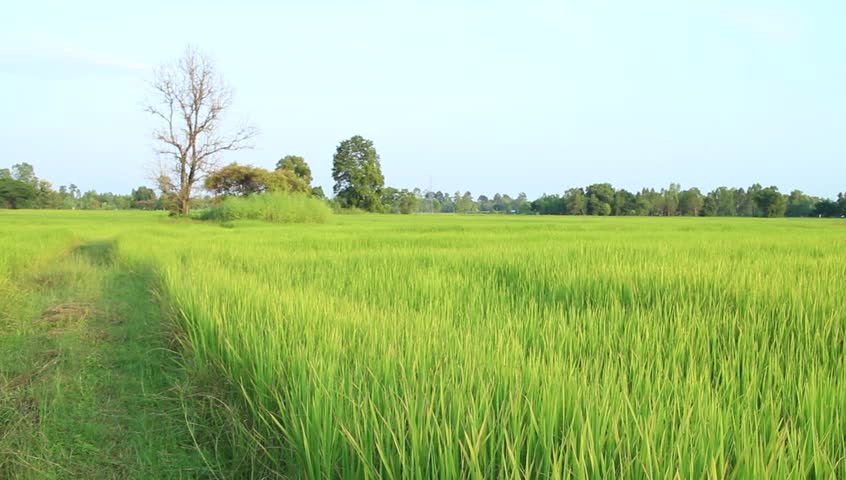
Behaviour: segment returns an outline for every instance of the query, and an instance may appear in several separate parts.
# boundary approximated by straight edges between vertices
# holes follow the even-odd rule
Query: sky
[[[126,193],[140,185],[150,185],[155,120],[143,111],[154,66],[175,60],[190,43],[210,54],[235,93],[230,125],[248,121],[260,130],[253,149],[224,155],[220,160],[271,168],[286,154],[302,155],[311,166],[317,184],[332,192],[331,160],[338,142],[357,134],[374,141],[389,186],[487,194],[526,192],[530,198],[602,181],[620,188],[662,187],[674,182],[707,190],[723,185],[745,187],[755,182],[830,197],[846,189],[846,4],[839,0],[647,0],[633,1],[587,0],[275,1],[260,2],[147,0],[143,2],[8,0],[0,20],[0,168],[26,161],[55,186],[74,183],[82,189]]]

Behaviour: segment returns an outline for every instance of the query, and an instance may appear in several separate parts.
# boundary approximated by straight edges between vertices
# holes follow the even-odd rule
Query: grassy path
[[[17,287],[18,294],[5,300],[16,302],[4,319],[0,314],[0,478],[200,478],[210,476],[188,430],[175,386],[183,383],[183,376],[163,334],[160,311],[149,290],[155,278],[150,271],[130,271],[113,263],[110,242],[83,245]]]

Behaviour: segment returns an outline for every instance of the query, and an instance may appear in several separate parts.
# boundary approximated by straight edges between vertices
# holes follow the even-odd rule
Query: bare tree
[[[248,142],[258,133],[253,126],[243,125],[228,133],[223,131],[222,118],[232,105],[232,90],[223,80],[211,59],[194,47],[188,47],[182,57],[172,63],[156,68],[151,86],[154,98],[145,109],[162,124],[152,132],[157,143],[156,152],[161,160],[158,178],[166,177],[173,189],[176,197],[176,209],[178,214],[185,215],[190,212],[190,200],[196,184],[216,166],[219,153],[252,147]]]

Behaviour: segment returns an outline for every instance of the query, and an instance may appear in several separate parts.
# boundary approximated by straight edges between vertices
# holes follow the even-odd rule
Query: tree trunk
[[[186,191],[180,191],[179,194],[177,213],[180,215],[185,216],[189,215],[190,211],[190,190]]]

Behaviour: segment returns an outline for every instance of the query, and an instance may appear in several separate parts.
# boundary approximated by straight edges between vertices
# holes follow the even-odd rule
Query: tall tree
[[[131,201],[130,208],[136,209],[151,210],[155,208],[156,202],[156,195],[154,190],[145,186],[139,186],[137,189],[133,189],[131,193]]]
[[[681,189],[679,183],[671,183],[668,189],[662,191],[664,199],[664,214],[668,216],[674,216],[678,214]]]
[[[737,209],[737,214],[741,216],[765,216],[765,213],[760,210],[757,200],[758,194],[763,188],[760,184],[756,183],[748,188],[744,194],[742,189],[737,189],[735,193],[736,201],[740,203]]]
[[[219,155],[225,152],[249,148],[248,141],[258,133],[252,126],[243,125],[228,133],[224,129],[223,118],[232,105],[233,91],[223,80],[211,58],[192,47],[188,47],[182,56],[174,62],[157,68],[151,85],[154,98],[145,109],[161,123],[153,134],[158,146],[156,150],[162,161],[159,175],[167,177],[174,188],[177,213],[184,215],[190,213],[190,200],[197,183],[216,166]]]
[[[715,192],[711,192],[711,193],[704,197],[703,202],[702,212],[702,216],[710,217],[718,215],[718,203],[716,199]]]
[[[593,184],[587,187],[585,192],[587,197],[587,213],[591,215],[610,215],[612,211],[611,206],[614,202],[615,191],[611,184],[606,183],[600,184]]]
[[[32,202],[37,198],[37,191],[35,187],[29,183],[8,177],[0,177],[0,207],[15,209],[19,208],[30,207]]]
[[[711,195],[715,201],[715,214],[721,216],[735,216],[737,211],[737,206],[735,198],[735,190],[722,186],[714,190]]]
[[[384,179],[381,169],[380,160],[372,141],[357,135],[341,142],[337,148],[334,156],[332,176],[335,181],[334,192],[342,207],[363,209],[369,211],[379,211],[382,206],[380,191],[384,185]]]
[[[22,163],[13,165],[11,169],[12,174],[12,178],[21,182],[33,185],[33,186],[37,183],[38,179],[35,174],[33,166],[28,163],[24,162]]]
[[[582,215],[586,214],[586,202],[584,192],[581,188],[570,188],[565,193],[564,198],[564,202],[566,206],[566,213],[570,215]]]
[[[461,195],[457,191],[455,195],[456,211],[458,213],[475,213],[478,209],[478,205],[474,201],[471,193],[468,191]]]
[[[633,215],[637,210],[636,196],[624,189],[620,189],[615,194],[613,208],[613,214],[618,216]]]
[[[781,194],[776,186],[771,186],[756,191],[754,199],[757,205],[758,212],[761,216],[772,217],[780,217],[784,216],[787,206],[787,200],[785,196]]]
[[[805,194],[798,189],[791,192],[787,200],[787,209],[784,216],[791,217],[806,217],[812,215],[817,201],[813,198]]]
[[[694,187],[679,193],[679,208],[682,215],[694,216],[698,216],[704,204],[704,200],[699,188]]]

